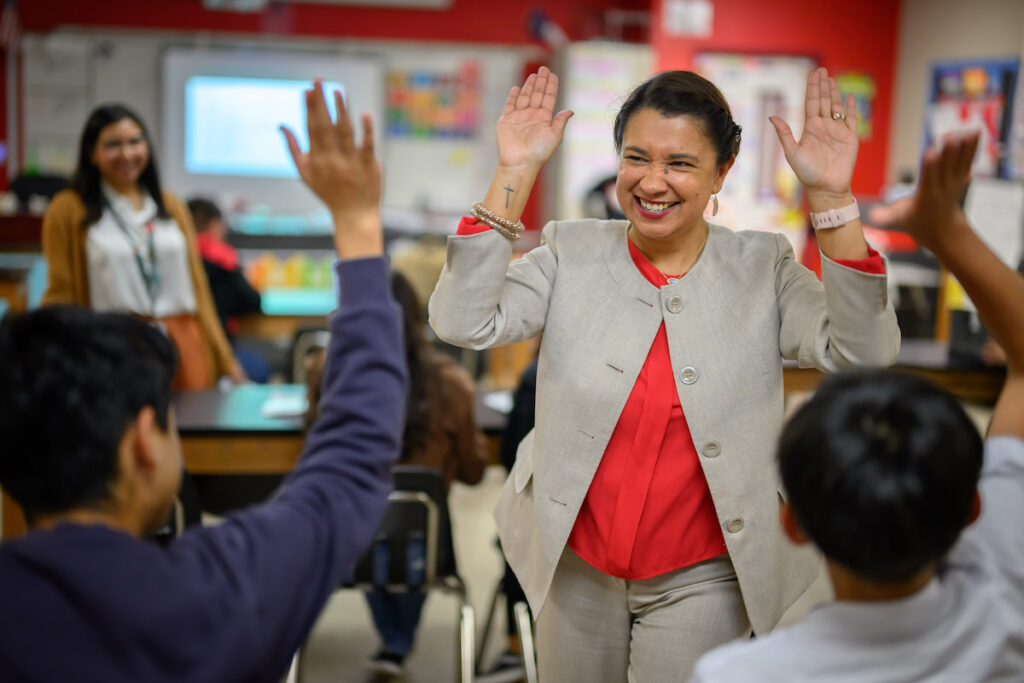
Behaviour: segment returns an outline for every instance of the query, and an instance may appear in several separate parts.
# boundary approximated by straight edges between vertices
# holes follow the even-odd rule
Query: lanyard
[[[114,219],[126,240],[132,248],[136,263],[150,299],[151,303],[155,305],[155,301],[160,291],[161,285],[156,260],[154,230],[154,223],[152,219],[145,224],[147,241],[146,250],[147,259],[143,260],[143,249],[129,229],[123,218],[119,215],[107,198],[103,196],[103,202],[105,207]]]

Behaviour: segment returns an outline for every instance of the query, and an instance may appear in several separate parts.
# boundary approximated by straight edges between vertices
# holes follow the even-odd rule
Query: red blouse
[[[727,552],[724,537],[674,383],[665,324],[660,326],[646,359],[607,446],[567,542],[581,558],[604,573],[626,579],[646,579],[685,567]],[[629,240],[629,252],[636,266],[649,282],[660,288],[668,281]],[[840,260],[836,262],[869,273],[885,273],[884,263],[876,250],[869,249],[870,257],[862,260]],[[463,218],[457,234],[474,234],[490,228],[471,218]]]

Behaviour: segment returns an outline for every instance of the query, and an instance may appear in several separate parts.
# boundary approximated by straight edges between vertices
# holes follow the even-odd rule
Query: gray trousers
[[[536,626],[539,681],[543,683],[650,683],[687,681],[697,659],[711,648],[737,638],[748,638],[751,630],[732,563],[727,554],[646,580],[626,580],[607,575],[586,563],[567,547],[560,559],[546,603],[539,614]]]

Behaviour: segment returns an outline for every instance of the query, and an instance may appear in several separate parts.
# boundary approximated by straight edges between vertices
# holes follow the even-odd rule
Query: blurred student
[[[270,365],[263,355],[248,345],[239,344],[235,337],[238,325],[236,317],[261,312],[261,295],[247,280],[240,266],[238,252],[226,240],[228,229],[219,207],[211,200],[195,196],[187,202],[197,234],[197,244],[219,319],[232,344],[235,354],[249,379],[262,383],[268,382],[270,374]]]
[[[449,357],[434,350],[426,338],[425,310],[408,279],[394,270],[391,276],[392,292],[402,311],[405,354],[410,380],[406,402],[406,418],[403,432],[400,463],[430,467],[441,472],[448,487],[455,480],[472,485],[481,481],[487,462],[487,442],[475,419],[475,386],[469,374]],[[381,644],[379,651],[368,660],[368,668],[379,673],[397,675],[401,673],[406,659],[413,649],[416,633],[427,594],[423,592],[394,593],[368,592],[366,598]],[[317,354],[307,364],[311,408],[315,405],[325,365],[323,354]]]
[[[794,543],[814,543],[825,555],[837,602],[818,607],[802,622],[749,643],[735,643],[715,650],[699,660],[692,680],[701,683],[753,681],[908,682],[1022,681],[1024,670],[1024,492],[1024,279],[1001,262],[973,232],[958,205],[977,143],[975,136],[947,141],[942,150],[926,153],[919,192],[893,217],[960,280],[992,334],[1007,352],[1008,374],[984,443],[956,399],[918,377],[878,372],[852,374],[828,380],[787,425],[779,441],[778,462],[789,502],[781,505],[781,520],[787,534]]]
[[[306,93],[310,151],[302,154],[292,132],[285,133],[301,178],[331,209],[338,257],[339,307],[331,320],[330,364],[318,418],[307,437],[303,455],[274,500],[211,527],[189,530],[165,549],[138,539],[165,519],[181,479],[182,457],[169,394],[176,361],[173,346],[156,327],[135,317],[60,306],[5,320],[0,329],[0,483],[25,510],[32,531],[0,547],[0,679],[22,681],[189,682],[279,681],[295,651],[305,640],[328,597],[372,540],[386,507],[391,465],[398,456],[406,387],[400,315],[389,294],[379,210],[382,173],[374,153],[369,118],[364,118],[364,144],[356,148],[341,98],[336,95],[339,121],[332,125],[319,87]]]
[[[197,233],[197,243],[217,311],[225,330],[231,335],[235,332],[236,325],[231,322],[233,317],[260,312],[261,294],[251,286],[240,267],[238,253],[226,240],[227,226],[219,208],[212,200],[196,197],[189,200],[188,204]]]
[[[72,304],[103,312],[123,312],[158,321],[177,347],[179,362],[174,388],[193,389],[211,387],[224,374],[238,383],[246,379],[219,322],[196,245],[195,231],[187,208],[171,194],[162,191],[155,157],[145,125],[135,112],[120,104],[103,104],[90,113],[81,135],[76,169],[69,188],[57,194],[44,215],[42,242],[48,268],[48,281],[43,304]]]

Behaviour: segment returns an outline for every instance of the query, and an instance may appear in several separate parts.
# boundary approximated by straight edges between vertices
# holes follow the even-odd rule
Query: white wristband
[[[859,208],[855,199],[852,203],[842,207],[819,213],[810,213],[810,217],[812,225],[815,229],[831,229],[839,227],[860,217]]]

